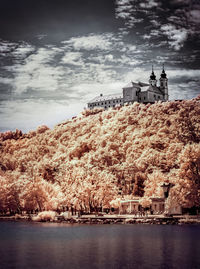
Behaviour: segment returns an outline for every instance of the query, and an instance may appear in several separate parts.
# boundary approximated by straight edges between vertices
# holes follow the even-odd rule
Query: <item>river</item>
[[[6,269],[10,268],[25,269],[39,268],[44,269],[58,269],[89,268],[93,269],[97,268],[120,269],[126,268],[137,269],[141,268],[186,269],[200,268],[200,226],[196,225],[185,225],[181,226],[177,225],[116,225],[76,225],[49,223],[43,223],[0,221],[0,269]]]

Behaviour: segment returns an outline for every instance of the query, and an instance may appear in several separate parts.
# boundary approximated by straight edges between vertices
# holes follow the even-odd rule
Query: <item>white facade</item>
[[[88,103],[88,109],[92,109],[96,107],[101,107],[105,109],[107,109],[110,107],[114,107],[117,105],[123,105],[127,103],[139,102],[140,103],[153,103],[156,101],[167,101],[169,97],[168,92],[168,81],[167,76],[163,67],[162,73],[161,73],[159,81],[161,86],[157,86],[157,81],[153,69],[151,75],[150,74],[149,84],[140,82],[132,82],[125,86],[121,95],[120,94],[108,95],[104,95],[104,97],[101,93],[100,96],[96,97]]]
[[[100,96],[96,97],[89,102],[88,104],[88,108],[91,109],[95,108],[96,107],[101,107],[105,109],[107,109],[111,107],[115,107],[117,105],[123,105],[123,96],[119,94],[110,95],[106,95],[100,94]]]

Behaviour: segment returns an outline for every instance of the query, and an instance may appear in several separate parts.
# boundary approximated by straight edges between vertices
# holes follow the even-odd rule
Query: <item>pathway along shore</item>
[[[153,215],[142,217],[137,217],[134,215],[106,215],[102,216],[92,215],[82,215],[81,217],[75,216],[73,216],[69,218],[67,218],[63,216],[58,216],[57,215],[55,219],[47,218],[36,221],[39,222],[50,222],[57,223],[80,224],[156,224],[160,225],[177,224],[179,225],[184,224],[200,224],[200,215],[196,216],[184,215],[174,216],[170,217],[161,215]],[[0,220],[33,221],[32,216],[28,215],[18,215],[18,214],[14,216],[0,216]]]

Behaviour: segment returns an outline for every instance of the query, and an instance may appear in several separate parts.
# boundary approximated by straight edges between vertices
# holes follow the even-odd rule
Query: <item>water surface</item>
[[[158,225],[73,225],[64,224],[44,223],[15,222],[4,221],[0,223],[0,268],[5,269],[9,268],[26,269],[39,268],[43,269],[62,268],[105,268],[114,269],[131,268],[135,269],[142,268],[187,269],[196,268],[200,269],[200,226],[194,225],[176,226],[170,225],[166,226]]]

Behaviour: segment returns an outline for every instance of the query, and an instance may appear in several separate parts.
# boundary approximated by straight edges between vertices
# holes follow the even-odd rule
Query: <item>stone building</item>
[[[106,95],[100,94],[100,96],[98,96],[91,100],[88,104],[88,108],[91,109],[95,108],[96,107],[101,107],[105,109],[107,109],[111,107],[115,107],[117,105],[123,105],[123,95],[121,94]]]
[[[123,88],[123,90],[122,94],[105,95],[101,94],[93,99],[89,102],[88,103],[88,109],[92,109],[96,107],[101,107],[105,109],[107,109],[110,107],[114,107],[117,105],[123,105],[127,103],[130,104],[134,102],[145,103],[153,103],[156,101],[167,101],[169,97],[168,92],[168,79],[164,69],[164,65],[163,64],[163,69],[160,76],[159,83],[160,81],[160,86],[157,86],[157,80],[152,66],[152,72],[149,79],[149,83],[137,82],[131,82]]]
[[[130,200],[121,200],[120,202],[120,206],[119,210],[120,214],[135,214],[139,213],[144,212],[144,207],[143,209],[139,202],[141,197],[136,197]],[[152,215],[153,214],[163,214],[165,210],[165,198],[150,198],[151,200],[151,205],[149,209]]]

